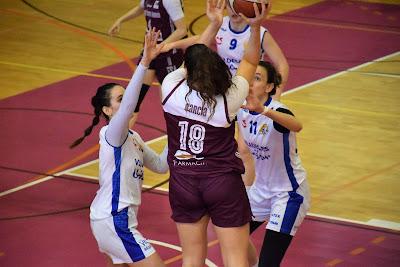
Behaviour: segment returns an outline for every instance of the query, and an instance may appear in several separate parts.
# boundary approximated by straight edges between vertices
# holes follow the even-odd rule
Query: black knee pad
[[[139,96],[138,101],[136,107],[134,111],[135,113],[139,112],[141,103],[142,103],[150,87],[150,85],[144,84],[142,84],[142,85]]]
[[[267,230],[264,239],[262,247],[260,252],[259,263],[259,267],[276,267],[280,266],[280,264],[290,244],[293,237],[290,235],[270,230]]]

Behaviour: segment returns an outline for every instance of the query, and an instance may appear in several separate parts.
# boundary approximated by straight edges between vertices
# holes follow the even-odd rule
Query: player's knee
[[[257,266],[258,266],[258,258],[256,255],[254,258],[254,255],[248,255],[248,262],[250,267]]]
[[[205,258],[201,258],[192,257],[188,258],[183,258],[182,265],[182,267],[203,267],[205,264]]]

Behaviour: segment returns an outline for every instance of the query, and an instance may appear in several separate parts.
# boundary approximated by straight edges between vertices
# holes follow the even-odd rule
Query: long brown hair
[[[186,49],[184,56],[184,63],[187,70],[187,83],[189,87],[189,91],[186,96],[186,101],[189,94],[194,90],[196,91],[199,96],[203,99],[203,106],[206,105],[210,108],[211,112],[210,118],[212,117],[215,111],[216,101],[216,96],[226,94],[232,83],[232,76],[228,67],[220,56],[214,51],[203,44],[194,44]]]

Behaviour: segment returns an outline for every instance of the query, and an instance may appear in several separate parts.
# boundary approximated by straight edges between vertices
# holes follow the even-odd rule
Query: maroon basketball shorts
[[[251,211],[245,187],[240,174],[234,172],[230,172],[218,176],[202,175],[198,175],[194,176],[171,173],[169,184],[169,198],[172,211],[172,218],[175,222],[186,223],[193,223],[199,221],[205,214],[209,215],[214,225],[221,227],[236,227],[243,226],[251,220]]]

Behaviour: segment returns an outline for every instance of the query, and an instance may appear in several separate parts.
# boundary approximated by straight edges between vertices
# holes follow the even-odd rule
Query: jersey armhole
[[[273,120],[273,125],[275,129],[276,130],[281,133],[289,133],[290,131],[290,130],[278,123],[274,121]],[[275,110],[278,112],[280,112],[294,116],[294,115],[290,110],[280,107]]]
[[[229,125],[230,124],[232,123],[232,122],[229,117],[229,113],[228,109],[227,100],[225,94],[223,94],[224,106],[225,113],[226,119]]]
[[[261,45],[260,50],[261,48],[261,54],[263,55],[265,53],[264,46],[264,38],[267,32],[267,30],[265,30],[262,36],[261,41]]]
[[[165,105],[168,100],[176,90],[185,80],[186,79],[182,79],[169,93],[166,97],[162,102],[162,105]]]
[[[125,139],[121,145],[119,146],[115,146],[111,145],[107,139],[106,135],[107,129],[104,134],[104,138],[108,145],[109,145],[114,148],[121,148],[123,146],[127,139],[129,135],[130,130],[129,130],[127,135]]]

